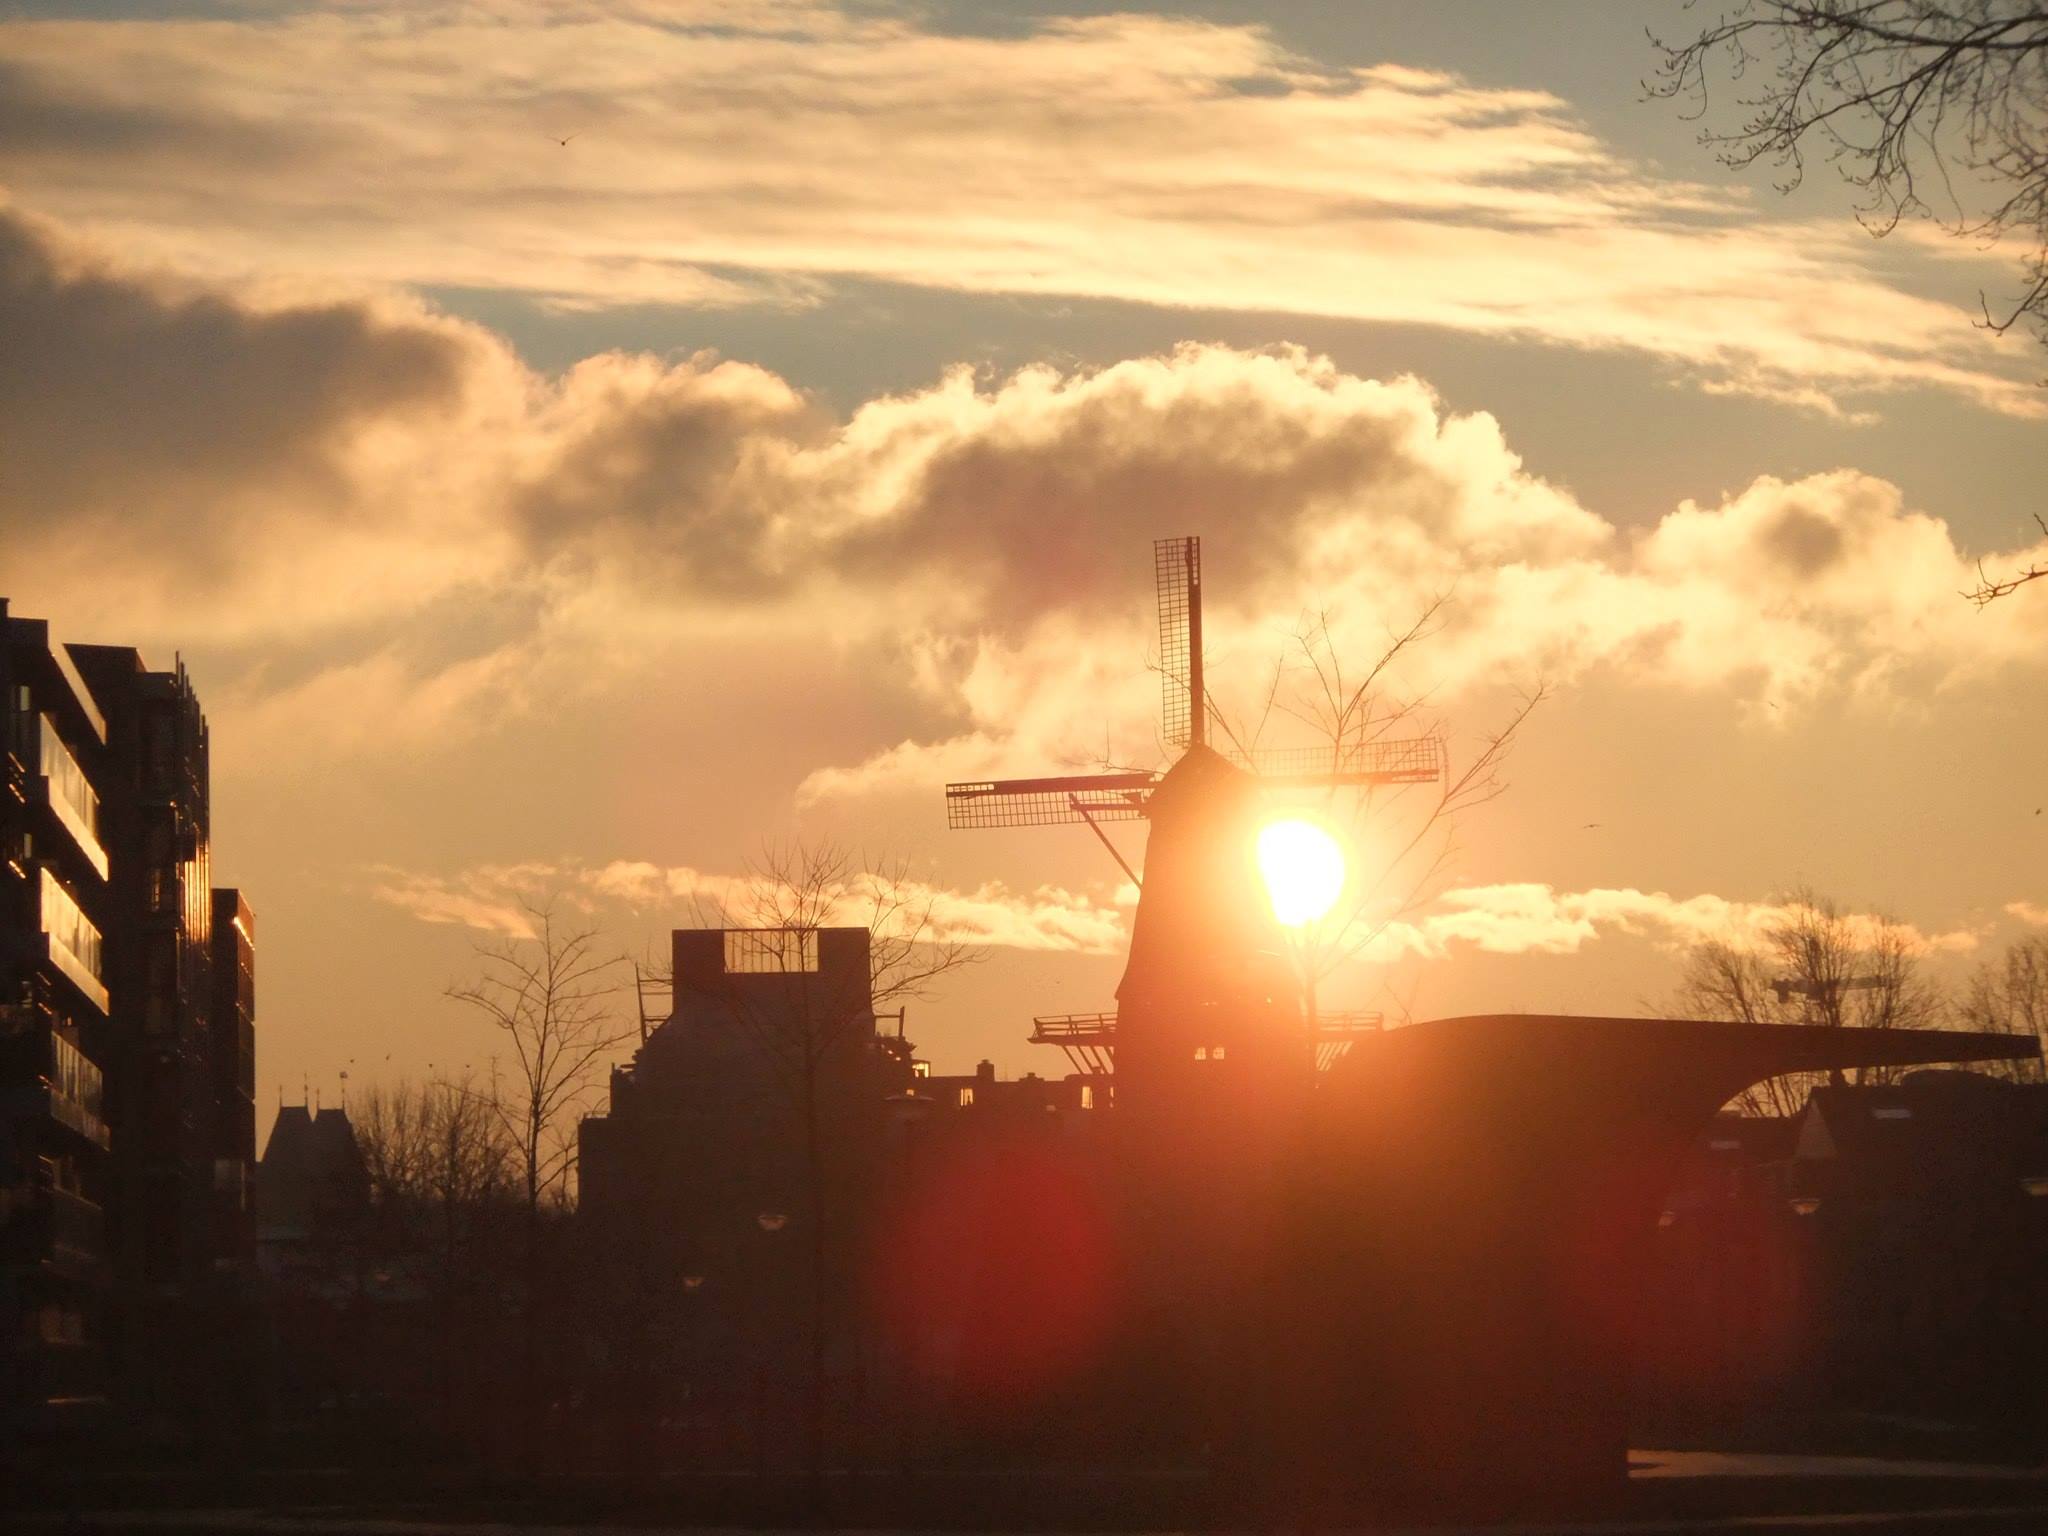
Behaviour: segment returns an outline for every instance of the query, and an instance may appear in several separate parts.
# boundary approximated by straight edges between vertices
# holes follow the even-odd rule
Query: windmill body
[[[1118,1011],[1041,1017],[1032,1040],[1063,1047],[1078,1072],[1106,1078],[1113,1068],[1119,1102],[1126,1105],[1154,1074],[1220,1042],[1200,1038],[1216,1017],[1213,1002],[1187,1007],[1163,1001],[1176,996],[1221,998],[1243,980],[1224,982],[1218,972],[1242,944],[1211,942],[1201,930],[1218,926],[1219,900],[1228,906],[1232,934],[1256,930],[1268,961],[1281,954],[1281,938],[1263,909],[1260,881],[1250,861],[1250,833],[1261,793],[1270,790],[1431,784],[1443,778],[1445,757],[1437,736],[1340,742],[1332,746],[1220,751],[1209,741],[1215,713],[1205,682],[1202,554],[1198,537],[1155,540],[1154,567],[1159,625],[1163,740],[1179,754],[1167,769],[953,783],[945,789],[950,828],[993,829],[1076,823],[1088,825],[1140,888],[1130,966],[1118,993]],[[1335,1015],[1322,1019],[1310,1039],[1310,1059],[1333,1060],[1362,1027],[1377,1027],[1377,1016]],[[1151,822],[1142,879],[1103,830],[1105,824]],[[1260,962],[1264,986],[1293,996],[1282,966]]]

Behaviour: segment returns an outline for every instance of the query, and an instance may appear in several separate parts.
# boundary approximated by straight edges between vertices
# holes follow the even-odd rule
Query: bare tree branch
[[[2048,10],[2029,0],[1745,0],[1687,41],[1673,44],[1651,37],[1664,56],[1647,94],[1696,102],[1695,117],[1708,115],[1710,82],[1721,66],[1745,88],[1737,103],[1745,115],[1734,129],[1701,133],[1732,168],[1769,160],[1781,169],[1786,190],[1803,179],[1808,155],[1817,150],[1863,197],[1859,215],[1875,235],[1887,234],[1906,216],[1928,217],[1950,233],[1993,243],[2014,237],[2025,247],[2019,296],[1996,313],[1980,295],[1984,326],[2000,333],[2025,319],[2048,341]]]
[[[1322,796],[1325,815],[1348,812],[1354,849],[1377,847],[1371,865],[1351,881],[1343,908],[1324,921],[1294,929],[1288,936],[1291,958],[1305,986],[1313,988],[1341,966],[1367,952],[1399,920],[1433,898],[1454,852],[1453,831],[1461,816],[1506,791],[1503,769],[1522,728],[1549,693],[1541,684],[1522,694],[1507,720],[1482,739],[1471,759],[1436,782],[1433,797],[1424,785],[1329,787]],[[1451,593],[1432,595],[1405,626],[1388,630],[1383,643],[1357,671],[1339,639],[1333,614],[1326,609],[1307,614],[1290,637],[1261,705],[1260,732],[1274,714],[1290,720],[1314,742],[1333,773],[1367,747],[1406,732],[1443,738],[1445,723],[1428,709],[1430,696],[1396,693],[1392,676],[1411,654],[1442,629]],[[1415,816],[1403,822],[1402,807],[1418,807]]]
[[[1700,942],[1687,955],[1673,1011],[1686,1017],[1759,1023],[1874,1028],[1927,1028],[1939,1026],[1945,1009],[1943,998],[1921,973],[1918,953],[1908,929],[1885,917],[1859,921],[1823,895],[1801,886],[1785,899],[1783,914],[1764,929],[1759,949],[1719,940]],[[1783,1116],[1799,1112],[1812,1085],[1827,1080],[1827,1073],[1792,1074],[1757,1085],[1736,1101],[1744,1113]],[[1892,1068],[1860,1068],[1857,1082],[1889,1081]]]
[[[1987,576],[1980,561],[1978,567],[1979,585],[1961,594],[1980,609],[1998,599],[2009,595],[2023,585],[2048,575],[2048,564],[2036,563],[2007,578],[1994,580]],[[2048,523],[2037,513],[2034,520],[2041,527],[2044,537],[2048,537]]]

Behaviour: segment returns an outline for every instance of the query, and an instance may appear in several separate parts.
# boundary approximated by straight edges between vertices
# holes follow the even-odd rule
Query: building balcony
[[[42,813],[41,819],[45,829],[56,828],[63,841],[105,882],[110,872],[109,855],[94,829],[56,788],[50,778],[38,775],[28,779],[28,800],[31,807]]]
[[[66,982],[87,1002],[104,1016],[110,1009],[110,996],[104,983],[88,964],[59,939],[46,933],[29,935],[32,950],[39,940],[42,953],[33,956]]]
[[[62,1126],[103,1151],[111,1147],[110,1129],[99,1115],[85,1105],[62,1093],[46,1081],[15,1085],[0,1097],[0,1102],[6,1105],[10,1116],[31,1120],[46,1119]]]
[[[61,1263],[94,1266],[104,1263],[106,1256],[105,1217],[100,1206],[71,1191],[51,1188],[45,1192],[49,1211],[49,1226],[53,1259]]]
[[[0,1259],[10,1267],[42,1269],[78,1280],[103,1280],[107,1265],[104,1213],[98,1205],[71,1191],[48,1187],[37,1190],[29,1203],[12,1211],[4,1227],[0,1227]]]
[[[27,784],[31,776],[24,756],[10,743],[0,747],[0,795],[15,805],[25,805],[28,799]]]
[[[103,1150],[110,1149],[111,1139],[109,1127],[98,1115],[79,1103],[50,1089],[46,1089],[47,1106],[46,1114]]]

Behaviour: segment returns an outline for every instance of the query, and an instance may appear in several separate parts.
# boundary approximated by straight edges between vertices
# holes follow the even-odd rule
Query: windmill
[[[1102,828],[1105,823],[1146,819],[1151,798],[1172,768],[954,783],[945,788],[949,828],[984,829],[1074,823],[1086,824],[1136,885],[1143,883]],[[1213,708],[1204,681],[1203,596],[1200,538],[1188,536],[1153,541],[1162,677],[1162,737],[1180,758],[1207,748]],[[1321,747],[1240,750],[1235,744],[1224,755],[1268,789],[1420,784],[1440,781],[1444,771],[1443,744],[1437,736],[1349,741]],[[1050,1016],[1036,1020],[1032,1042],[1060,1045],[1078,1072],[1106,1076],[1114,1065],[1115,1013]],[[1317,1021],[1317,1058],[1326,1067],[1345,1052],[1353,1035],[1379,1026],[1378,1014],[1332,1014]]]

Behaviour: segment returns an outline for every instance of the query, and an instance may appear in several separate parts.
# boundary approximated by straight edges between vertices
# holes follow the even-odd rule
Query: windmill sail
[[[946,786],[947,821],[951,829],[993,828],[1050,824],[1144,820],[1145,805],[1160,776],[1149,771],[1030,779],[953,783]]]
[[[1100,774],[954,783],[946,786],[947,824],[954,829],[997,828],[1066,823],[1098,824],[1146,819],[1148,802],[1162,775],[1152,771],[1113,771]],[[1154,540],[1162,680],[1162,738],[1176,751],[1205,744],[1211,711],[1204,684],[1201,550],[1198,536]],[[1273,789],[1435,783],[1445,772],[1444,744],[1437,736],[1350,741],[1339,744],[1231,752],[1229,758]]]
[[[1232,752],[1226,755],[1271,786],[1383,785],[1436,782],[1446,767],[1442,738],[1428,736],[1345,742],[1337,746],[1256,747],[1247,753]]]
[[[1180,749],[1203,740],[1205,720],[1201,659],[1201,582],[1199,537],[1188,536],[1154,541],[1162,687],[1162,727],[1165,743]]]

